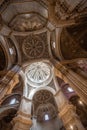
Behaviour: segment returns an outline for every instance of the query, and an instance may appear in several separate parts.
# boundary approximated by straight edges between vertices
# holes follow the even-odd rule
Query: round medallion
[[[51,67],[47,64],[43,62],[34,62],[36,63],[32,63],[26,70],[26,76],[28,84],[29,84],[35,87],[38,87],[42,85],[46,85],[51,81],[52,77],[51,71]]]
[[[45,90],[41,90],[37,92],[36,92],[34,96],[34,99],[33,100],[40,103],[45,103],[49,101],[50,101],[50,100],[52,97],[53,96],[52,93],[48,92],[50,91]]]
[[[43,40],[38,36],[34,35],[31,35],[29,36],[24,40],[22,48],[23,48],[23,51],[26,56],[30,58],[38,58],[42,57],[42,56],[44,52],[45,48]]]

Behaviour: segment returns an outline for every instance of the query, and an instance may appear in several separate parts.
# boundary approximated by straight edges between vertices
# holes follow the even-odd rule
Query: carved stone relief
[[[48,102],[52,97],[53,96],[49,91],[45,90],[41,90],[34,95],[34,99],[33,100],[37,102],[40,102],[41,104],[45,102]]]
[[[24,54],[28,57],[31,58],[35,58],[36,57],[41,58],[39,57],[43,56],[43,54],[45,50],[44,41],[42,41],[42,39],[38,36],[31,35],[29,36],[25,39],[24,39],[22,47],[23,49]]]
[[[14,31],[18,31],[21,32],[22,31],[23,32],[28,31],[32,31],[37,30],[42,28],[46,25],[47,21],[46,19],[39,15],[35,13],[31,13],[29,14],[21,14],[16,16],[9,24],[9,25]]]
[[[31,64],[26,68],[25,73],[26,77],[26,81],[27,85],[29,85],[35,88],[37,88],[48,85],[51,81],[53,76],[52,75],[52,71],[50,65],[47,64],[43,62],[35,62]]]
[[[24,62],[28,60],[28,61],[32,59],[48,58],[49,58],[48,44],[47,41],[47,33],[45,32],[42,33],[38,34],[32,34],[31,36],[31,34],[27,36],[15,36],[17,40],[20,50],[22,58],[22,62]]]

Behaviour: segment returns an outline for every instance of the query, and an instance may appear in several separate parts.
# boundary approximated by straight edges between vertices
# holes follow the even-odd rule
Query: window
[[[46,113],[45,117],[45,121],[50,119],[49,118],[49,117]]]
[[[74,92],[75,91],[71,88],[69,87],[66,89],[70,92]]]
[[[9,51],[12,56],[14,52],[12,48],[9,48]]]
[[[15,98],[10,101],[10,105],[15,104],[16,103],[16,99]]]
[[[55,49],[55,42],[53,42],[53,46]]]

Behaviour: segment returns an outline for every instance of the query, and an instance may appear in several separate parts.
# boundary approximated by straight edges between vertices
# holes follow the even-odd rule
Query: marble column
[[[13,120],[13,126],[14,124],[13,130],[30,130],[31,126],[32,126],[31,113],[31,101],[28,99],[24,97],[23,96],[19,110],[17,114],[17,118],[16,116]]]

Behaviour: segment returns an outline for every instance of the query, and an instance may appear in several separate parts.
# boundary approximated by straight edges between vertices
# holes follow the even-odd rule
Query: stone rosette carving
[[[34,95],[34,99],[33,100],[40,103],[49,102],[50,100],[53,96],[49,91],[45,90],[41,90]]]
[[[35,57],[39,58],[42,57],[45,50],[44,42],[43,41],[39,36],[35,35],[30,35],[25,39],[24,39],[22,47],[24,53],[27,57],[31,58],[35,58]]]
[[[28,59],[28,61],[32,60],[36,59],[34,60],[39,59],[46,59],[50,58],[50,54],[49,47],[47,39],[47,31],[44,32],[42,32],[38,34],[33,33],[28,35],[15,36],[16,39],[18,43],[21,55],[21,58],[22,62],[27,62]]]

